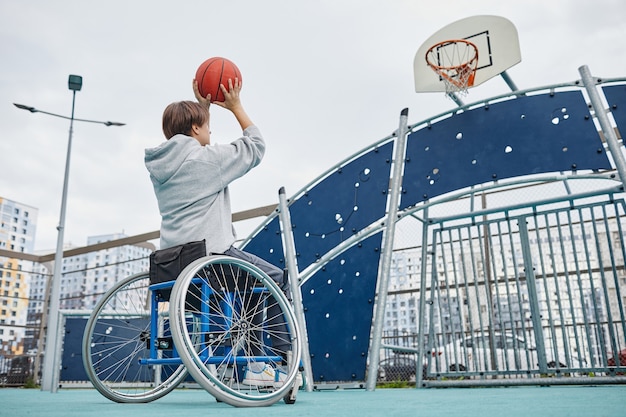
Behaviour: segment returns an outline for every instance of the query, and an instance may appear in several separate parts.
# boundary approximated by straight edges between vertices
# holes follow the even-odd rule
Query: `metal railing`
[[[545,383],[546,378],[577,383],[625,382],[626,363],[618,358],[626,353],[626,320],[624,306],[626,299],[626,204],[621,197],[598,191],[593,198],[586,194],[549,202],[512,206],[474,215],[431,218],[421,222],[428,246],[408,248],[394,252],[396,284],[390,291],[390,301],[387,305],[388,325],[383,341],[386,352],[381,361],[379,381],[388,382],[395,378],[424,386]]]

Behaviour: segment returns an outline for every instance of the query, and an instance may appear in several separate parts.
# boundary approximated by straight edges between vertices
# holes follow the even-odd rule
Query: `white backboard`
[[[485,81],[498,75],[521,61],[521,55],[517,30],[510,20],[499,16],[485,15],[478,15],[459,20],[448,25],[438,31],[424,42],[418,50],[414,59],[415,92],[445,92],[446,88],[439,75],[428,66],[426,60],[426,52],[435,44],[448,40],[466,40],[474,44],[478,49],[478,61],[473,86],[479,85]]]

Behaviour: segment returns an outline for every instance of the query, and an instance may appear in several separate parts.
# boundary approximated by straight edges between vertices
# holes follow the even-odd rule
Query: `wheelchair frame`
[[[116,402],[148,402],[160,398],[173,390],[190,374],[195,381],[218,400],[237,407],[268,406],[282,399],[289,404],[294,404],[298,388],[302,343],[299,326],[290,303],[275,282],[257,267],[243,260],[222,255],[204,256],[189,264],[174,281],[150,285],[148,273],[135,274],[119,282],[107,292],[97,304],[86,325],[83,340],[83,362],[88,375],[95,388],[104,396]],[[270,366],[278,376],[278,364],[284,369],[284,377],[271,384],[246,381],[252,362]],[[288,347],[273,346],[274,339],[281,341]],[[168,300],[162,292],[172,289]]]

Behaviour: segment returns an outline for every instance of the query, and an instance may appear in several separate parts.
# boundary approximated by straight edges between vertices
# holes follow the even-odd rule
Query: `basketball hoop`
[[[458,39],[456,40],[448,40],[436,43],[428,49],[425,55],[427,65],[436,73],[439,75],[440,79],[445,85],[445,90],[447,94],[455,93],[466,94],[468,88],[473,86],[475,74],[478,62],[478,49],[476,45],[466,40]]]

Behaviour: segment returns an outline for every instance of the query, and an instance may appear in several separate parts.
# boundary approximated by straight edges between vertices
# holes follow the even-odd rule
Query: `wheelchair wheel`
[[[270,405],[284,398],[291,390],[298,374],[301,354],[301,341],[294,313],[286,297],[275,283],[262,271],[246,261],[222,255],[213,255],[197,259],[181,272],[174,286],[170,300],[170,313],[174,343],[183,362],[195,380],[218,400],[239,407]]]
[[[140,360],[150,357],[151,309],[151,296],[148,273],[140,273],[126,278],[115,285],[97,303],[85,327],[82,349],[84,367],[94,387],[104,396],[113,401],[123,403],[143,403],[152,401],[165,395],[174,389],[188,374],[182,363],[169,365],[143,365]],[[164,336],[169,327],[167,309],[167,303],[160,303],[157,328],[161,334],[156,336]],[[158,351],[159,357],[171,356],[171,351]]]

